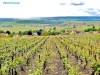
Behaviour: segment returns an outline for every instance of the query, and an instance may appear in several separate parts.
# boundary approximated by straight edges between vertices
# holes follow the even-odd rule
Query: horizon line
[[[25,18],[20,18],[8,17],[0,17],[0,19],[26,19],[39,18],[47,18],[52,17],[50,18],[55,17],[100,17],[100,16],[45,16],[47,17],[43,16],[41,17],[37,17]]]

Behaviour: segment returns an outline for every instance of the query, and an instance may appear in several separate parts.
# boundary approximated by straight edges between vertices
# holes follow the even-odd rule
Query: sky
[[[66,16],[100,16],[100,0],[0,0],[0,18],[26,18],[45,17]],[[3,4],[3,2],[20,2],[20,4]]]

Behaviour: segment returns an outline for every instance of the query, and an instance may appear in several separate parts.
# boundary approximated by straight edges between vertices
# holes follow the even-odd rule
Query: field
[[[19,33],[17,32],[22,31],[35,30],[44,29],[44,25],[45,26],[45,30],[48,31],[50,27],[51,28],[56,27],[57,29],[57,31],[59,31],[63,29],[69,28],[73,28],[73,25],[76,25],[78,27],[76,29],[83,32],[84,30],[84,29],[88,28],[92,28],[92,25],[95,25],[96,28],[100,28],[100,22],[65,22],[62,24],[55,25],[57,24],[52,25],[50,24],[51,25],[47,24],[49,25],[39,24],[22,24],[16,23],[10,22],[12,23],[6,22],[8,23],[4,22],[2,23],[0,23],[0,30],[6,31],[9,30],[9,31]],[[90,26],[89,27],[89,25],[90,25]]]
[[[98,34],[95,34],[91,35],[77,35],[59,36],[40,36],[25,38],[0,38],[0,75],[100,75],[100,35]]]
[[[74,19],[70,20],[69,17],[62,17],[48,18],[50,17],[46,18],[34,19],[29,20],[9,19],[0,19],[0,35],[1,33],[0,42],[0,75],[100,75],[100,28],[100,21],[93,21],[91,20],[95,18],[90,18],[90,22],[88,17],[85,18],[86,19],[85,21],[83,16],[81,19],[80,17],[72,18]],[[85,29],[94,29],[93,31],[91,30],[87,32],[85,32]]]

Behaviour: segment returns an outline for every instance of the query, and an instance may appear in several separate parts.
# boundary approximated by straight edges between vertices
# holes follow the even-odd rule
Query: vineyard
[[[0,38],[0,75],[100,75],[100,35],[90,36],[46,36],[23,38]]]

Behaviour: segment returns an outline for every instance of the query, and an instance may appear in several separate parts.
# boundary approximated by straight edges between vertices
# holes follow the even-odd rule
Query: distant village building
[[[18,34],[13,34],[13,37],[18,37]]]
[[[46,27],[47,26],[43,26],[44,31]]]
[[[93,34],[97,34],[98,32],[99,31],[94,31]]]
[[[76,29],[76,25],[73,26],[73,31],[77,30]]]
[[[24,35],[19,36],[23,38],[24,38]]]
[[[81,32],[77,30],[76,29],[76,25],[74,25],[73,28],[72,32],[69,34],[80,34]]]
[[[8,34],[1,33],[0,36],[1,37],[8,37]]]
[[[100,31],[97,32],[100,33]]]
[[[85,32],[85,34],[89,34],[89,32]]]
[[[93,34],[93,31],[89,31],[89,33]]]
[[[36,33],[31,34],[34,36],[35,36],[38,34]]]
[[[69,34],[76,34],[73,29],[72,32]]]
[[[73,31],[78,34],[82,33],[81,32],[77,30]]]

